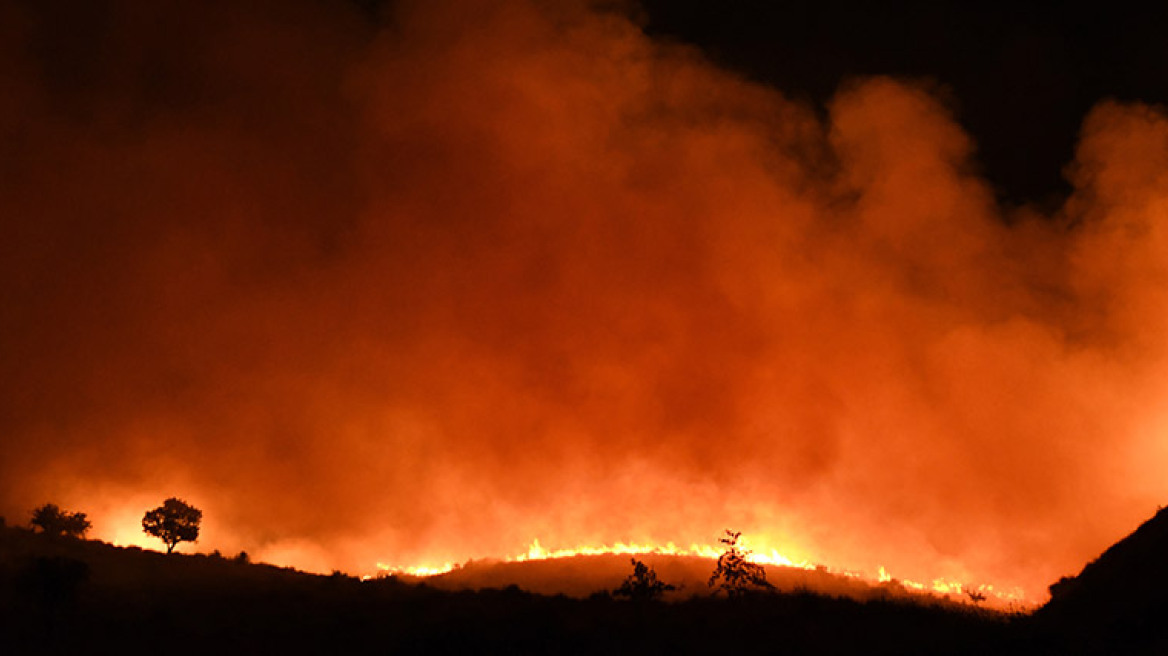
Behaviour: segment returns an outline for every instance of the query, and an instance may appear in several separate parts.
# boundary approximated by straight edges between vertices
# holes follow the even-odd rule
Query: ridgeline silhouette
[[[1168,654],[1168,509],[1161,508],[1154,516],[1091,562],[1076,576],[1063,578],[1050,586],[1051,600],[1034,615],[1035,625],[1047,638],[1077,653],[1103,654],[1126,653]]]
[[[460,653],[561,654],[635,653],[640,654],[710,654],[734,648],[762,654],[782,648],[793,653],[867,653],[933,654],[939,644],[962,646],[947,653],[998,653],[1009,624],[1004,616],[950,605],[926,605],[902,601],[860,601],[803,593],[763,595],[732,600],[704,595],[673,602],[653,601],[631,604],[606,594],[583,598],[532,594],[514,586],[468,591],[444,591],[389,576],[363,581],[343,574],[319,575],[201,554],[167,554],[82,540],[56,540],[18,528],[0,528],[0,647],[5,654],[147,652],[146,646],[165,645],[167,654],[251,653],[308,654]]]
[[[870,596],[832,596],[785,585],[776,590],[739,545],[740,534],[728,531],[713,580],[746,582],[739,590],[770,590],[773,594],[712,594],[662,597],[673,586],[658,579],[655,567],[633,557],[633,571],[616,590],[578,598],[527,593],[514,584],[473,590],[443,590],[433,587],[473,571],[564,573],[566,567],[615,562],[615,556],[580,556],[558,561],[468,565],[447,575],[413,582],[392,575],[363,581],[337,571],[327,577],[248,561],[245,555],[165,554],[82,539],[60,539],[62,534],[0,525],[0,653],[103,653],[165,643],[168,653],[528,653],[571,653],[706,654],[734,649],[752,653],[849,654],[1168,654],[1168,629],[1163,621],[1168,604],[1168,511],[1162,511],[1073,576],[1051,585],[1052,601],[1032,615],[1003,612],[935,597],[882,596],[888,586],[867,586]],[[655,564],[673,566],[702,559],[653,555]],[[799,570],[802,575],[830,580],[828,572]],[[644,603],[628,604],[614,598],[626,596]]]

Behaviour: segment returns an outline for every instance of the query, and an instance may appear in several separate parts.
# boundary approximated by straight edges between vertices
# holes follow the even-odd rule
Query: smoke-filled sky
[[[90,513],[96,538],[141,542],[140,515],[173,494],[205,510],[200,550],[240,551],[299,567],[367,572],[376,564],[429,564],[522,553],[534,538],[552,549],[612,542],[712,544],[725,527],[743,531],[752,545],[840,568],[1022,587],[1033,600],[1153,513],[1168,495],[1168,409],[1168,115],[1124,88],[1057,108],[1044,72],[1078,99],[1108,76],[1081,63],[1126,61],[1116,54],[1028,57],[1083,44],[1049,26],[1001,24],[1006,37],[977,50],[990,19],[958,35],[962,15],[925,18],[856,44],[855,14],[834,29],[826,14],[771,11],[721,22],[657,5],[512,0],[410,1],[370,7],[338,1],[49,3],[0,1],[0,512],[17,524],[44,501]],[[1036,107],[1024,83],[993,87],[988,70],[1034,71]],[[1031,119],[1039,153],[1014,140]],[[734,34],[726,26],[765,23],[777,26]],[[797,41],[799,19],[822,38]],[[985,156],[968,125],[990,140]]]

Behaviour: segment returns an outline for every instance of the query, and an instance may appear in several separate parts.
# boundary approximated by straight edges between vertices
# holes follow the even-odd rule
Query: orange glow
[[[144,533],[141,526],[141,518],[126,517],[123,521],[117,521],[114,530],[105,533],[107,541],[116,546],[132,546],[155,551],[162,551],[161,543],[156,538],[152,538]]]
[[[750,561],[765,565],[812,570],[820,569],[826,572],[879,583],[896,582],[908,589],[921,593],[930,592],[953,597],[956,601],[965,601],[964,596],[967,590],[983,593],[991,607],[1004,607],[1023,608],[1028,602],[1021,587],[1002,591],[989,584],[972,586],[939,578],[933,579],[929,585],[913,581],[896,579],[881,565],[872,577],[855,571],[839,571],[803,560],[797,563],[772,548],[767,552],[751,552],[748,557]],[[645,555],[692,556],[716,561],[721,552],[720,548],[710,545],[691,544],[686,548],[671,543],[661,545],[622,543],[607,545],[589,545],[572,548],[547,549],[535,538],[526,552],[503,559],[503,562],[524,562],[599,555]],[[379,562],[376,567],[382,573],[423,578],[447,573],[461,567],[454,563],[398,567]]]
[[[802,568],[819,561],[870,580],[958,596],[981,580],[999,599],[1045,600],[1049,583],[1080,568],[1168,499],[1168,163],[1168,115],[1152,106],[1103,102],[1084,121],[1065,203],[1004,207],[978,172],[977,147],[930,84],[884,77],[851,80],[820,108],[721,68],[693,50],[648,36],[632,19],[579,0],[401,0],[381,26],[356,16],[356,3],[269,1],[198,10],[197,3],[104,3],[103,38],[75,42],[85,84],[65,89],[49,76],[33,2],[0,8],[0,144],[0,225],[0,512],[14,525],[45,501],[92,514],[94,537],[158,549],[140,530],[141,513],[175,494],[202,508],[207,526],[192,551],[248,552],[252,559],[317,571],[370,572],[374,563],[417,563],[398,571],[432,575],[467,559],[512,554],[515,561],[593,553],[672,553],[716,557],[713,537],[729,525],[755,540],[758,562]]]
[[[691,556],[716,560],[722,550],[712,545],[691,544],[687,547],[681,547],[671,542],[661,545],[618,542],[610,545],[588,545],[569,548],[546,549],[538,539],[534,539],[526,552],[504,558],[502,562],[521,562],[575,557],[575,556],[652,554],[678,556]],[[378,562],[377,567],[380,571],[417,576],[429,576],[448,572],[456,568],[456,564],[448,562],[441,565],[425,565],[398,567]],[[815,569],[817,565],[804,561],[796,563],[772,548],[769,552],[751,552],[748,559],[759,564],[808,569]]]

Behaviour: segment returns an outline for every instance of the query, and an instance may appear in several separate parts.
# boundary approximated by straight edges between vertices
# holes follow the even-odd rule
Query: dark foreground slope
[[[629,653],[640,654],[719,653],[741,649],[748,653],[847,654],[968,654],[1003,653],[1011,649],[1012,625],[1005,616],[983,611],[891,601],[857,601],[804,593],[770,595],[733,600],[698,598],[672,603],[632,603],[600,595],[587,599],[529,594],[514,587],[473,592],[448,592],[387,578],[364,582],[345,576],[319,576],[205,556],[165,555],[76,540],[53,540],[18,529],[0,527],[0,653],[285,654],[365,653]]]
[[[1168,509],[1161,509],[1158,513],[1125,538],[1112,546],[1075,576],[1064,578],[1051,587],[1051,601],[1036,613],[1033,620],[1038,630],[1057,651],[1098,654],[1129,653],[1168,654]]]

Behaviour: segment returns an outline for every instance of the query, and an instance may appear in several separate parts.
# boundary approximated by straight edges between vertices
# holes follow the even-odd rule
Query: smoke
[[[807,106],[710,64],[692,49],[647,38],[625,13],[566,2],[400,2],[378,24],[340,4],[305,1],[248,4],[94,3],[81,14],[21,2],[0,7],[0,197],[0,509],[14,521],[45,500],[91,513],[96,536],[134,541],[141,512],[176,494],[206,511],[201,549],[239,550],[304,567],[368,572],[374,563],[425,564],[523,552],[534,537],[551,548],[622,541],[712,543],[725,527],[743,530],[753,545],[839,567],[1023,587],[1033,598],[1147,517],[1164,495],[1163,331],[1168,320],[1168,236],[1158,223],[1167,210],[1168,119],[1156,108],[1103,102],[1086,119],[1076,160],[1066,169],[1077,190],[1056,214],[998,206],[940,89],[920,81],[873,78],[847,83],[826,109]]]

